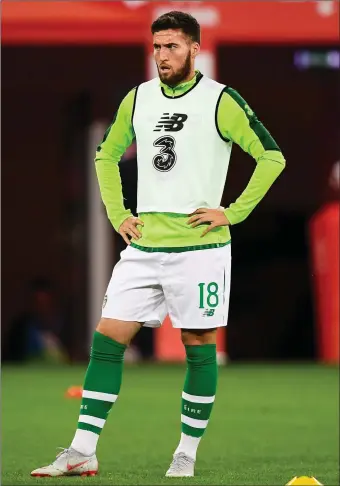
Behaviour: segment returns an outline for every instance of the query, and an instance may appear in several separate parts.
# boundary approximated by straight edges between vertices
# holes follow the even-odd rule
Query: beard
[[[171,68],[166,74],[161,72],[158,66],[157,67],[159,76],[161,81],[169,86],[175,86],[179,84],[188,77],[191,71],[192,65],[191,60],[191,56],[190,52],[189,52],[181,68],[174,72]]]

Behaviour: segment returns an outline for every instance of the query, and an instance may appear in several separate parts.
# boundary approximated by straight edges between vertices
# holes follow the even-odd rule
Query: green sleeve
[[[102,199],[106,209],[108,218],[117,232],[121,224],[127,217],[132,216],[131,212],[125,209],[123,198],[120,173],[118,165],[122,156],[131,144],[135,136],[132,124],[132,118],[135,100],[136,88],[128,93],[121,103],[112,123],[108,128],[101,143],[97,148],[95,160],[96,171]]]
[[[244,221],[262,199],[285,167],[285,160],[280,149],[268,131],[257,118],[255,114],[246,102],[236,91],[231,88],[225,88],[220,100],[217,113],[217,126],[220,134],[225,140],[234,142],[255,159],[257,165],[247,186],[238,199],[225,210],[226,217],[232,225]]]

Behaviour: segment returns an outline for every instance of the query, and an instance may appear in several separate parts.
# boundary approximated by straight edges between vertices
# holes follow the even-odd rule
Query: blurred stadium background
[[[296,475],[313,475],[325,484],[339,484],[339,377],[339,188],[340,154],[339,2],[330,0],[298,1],[159,2],[155,1],[22,2],[2,1],[2,306],[3,484],[27,484],[29,470],[50,459],[56,445],[68,445],[76,422],[79,401],[64,398],[68,387],[82,383],[93,330],[98,320],[107,282],[125,244],[109,225],[99,196],[93,162],[95,149],[123,97],[132,87],[156,75],[151,55],[150,22],[161,13],[172,9],[190,11],[202,25],[202,52],[197,67],[207,75],[238,90],[275,137],[287,160],[286,170],[250,218],[232,229],[233,266],[229,326],[218,338],[221,362],[220,396],[202,448],[201,473],[191,484],[283,484]],[[177,334],[167,321],[161,330],[142,329],[128,353],[122,399],[105,429],[100,447],[103,474],[91,484],[159,484],[179,432],[179,406],[184,367],[184,353]],[[235,146],[222,203],[226,207],[245,187],[253,169],[253,161]],[[136,153],[132,145],[120,165],[127,206],[136,211]]]

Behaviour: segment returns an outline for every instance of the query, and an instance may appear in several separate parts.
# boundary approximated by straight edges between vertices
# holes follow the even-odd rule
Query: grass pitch
[[[2,367],[2,485],[69,485],[78,484],[101,485],[187,485],[284,485],[294,476],[315,476],[323,485],[339,485],[339,374],[337,369],[312,365],[232,365],[220,368],[218,392],[210,423],[199,449],[195,478],[177,480],[164,477],[180,435],[180,400],[185,369],[181,366],[153,365],[125,366],[121,394],[110,415],[101,437],[97,453],[100,465],[100,474],[93,478],[30,478],[30,470],[52,462],[58,446],[69,447],[76,425],[80,402],[76,399],[65,399],[64,394],[68,386],[82,384],[85,367]]]

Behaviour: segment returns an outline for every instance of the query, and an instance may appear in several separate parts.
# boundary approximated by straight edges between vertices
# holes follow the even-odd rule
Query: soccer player
[[[160,16],[152,25],[154,56],[159,76],[131,90],[123,100],[97,151],[95,162],[102,198],[112,225],[128,245],[114,269],[103,303],[102,317],[94,334],[89,365],[85,377],[78,427],[70,447],[64,450],[51,465],[34,470],[32,476],[93,475],[98,472],[98,462],[95,454],[97,442],[111,408],[116,401],[121,387],[124,353],[131,340],[143,326],[160,326],[168,312],[174,328],[180,328],[182,340],[186,351],[187,369],[182,395],[181,436],[166,476],[176,477],[193,476],[197,450],[210,418],[215,398],[217,382],[216,347],[216,329],[227,325],[231,264],[230,226],[244,221],[264,196],[284,168],[285,160],[277,144],[242,97],[233,89],[208,78],[195,69],[195,59],[200,50],[200,25],[190,14],[174,11]],[[237,144],[255,159],[256,167],[247,187],[237,200],[224,210],[220,205],[233,143]],[[138,218],[124,207],[118,164],[125,151],[135,138],[137,146],[138,168]]]

